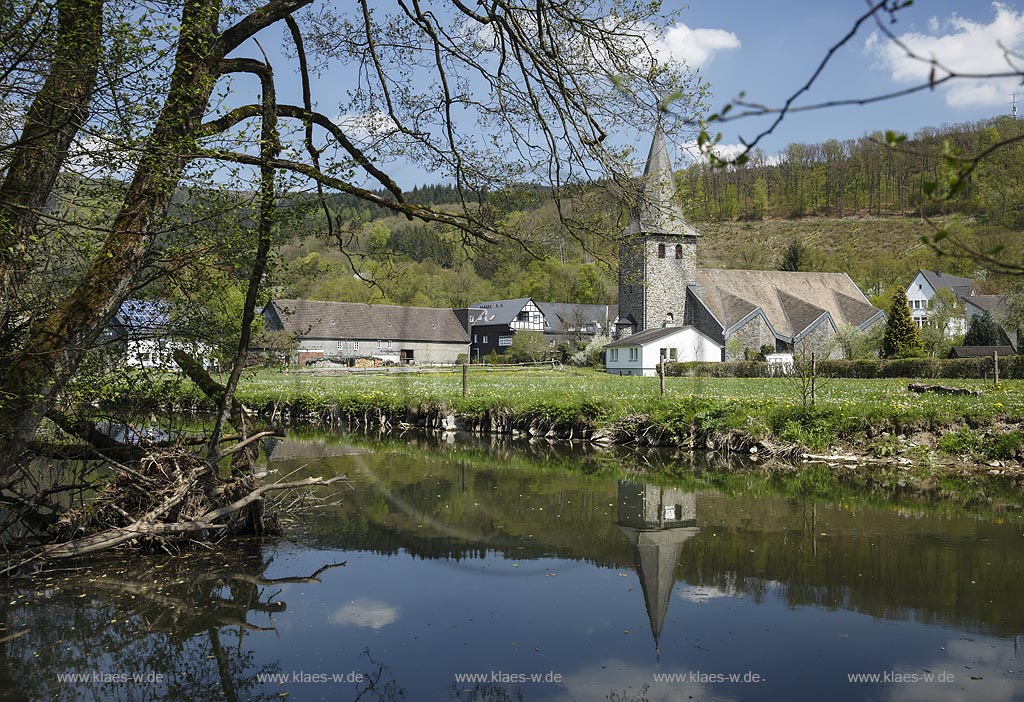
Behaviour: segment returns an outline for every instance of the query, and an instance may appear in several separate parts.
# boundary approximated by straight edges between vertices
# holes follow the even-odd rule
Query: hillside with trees
[[[820,144],[792,144],[772,159],[760,154],[743,166],[718,169],[699,162],[677,171],[678,190],[688,217],[701,230],[700,266],[728,268],[789,268],[846,272],[881,307],[888,308],[893,292],[922,267],[979,278],[990,292],[1009,287],[1010,279],[989,273],[971,255],[939,254],[922,240],[943,226],[970,248],[1017,261],[1024,260],[1019,230],[1024,227],[1024,171],[1010,165],[1024,161],[1024,142],[1005,146],[980,163],[957,192],[928,192],[928,181],[947,183],[958,153],[975,153],[998,141],[1024,135],[1022,121],[1002,116],[987,121],[922,130],[893,148],[882,134]],[[615,236],[626,218],[611,189],[598,184],[562,203],[574,203],[578,214],[589,216],[590,239],[568,232],[555,206],[534,189],[480,195],[474,206],[488,210],[509,232],[506,240],[468,245],[457,232],[436,223],[413,222],[360,199],[339,195],[329,204],[344,238],[326,236],[315,216],[305,221],[282,251],[275,288],[281,296],[432,306],[459,306],[482,300],[531,296],[545,300],[584,303],[614,303],[617,297]],[[459,192],[446,185],[417,187],[408,197],[444,207],[459,202]],[[799,259],[785,257],[798,251]]]

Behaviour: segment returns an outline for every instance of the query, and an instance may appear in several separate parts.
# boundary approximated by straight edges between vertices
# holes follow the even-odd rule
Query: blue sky
[[[868,5],[862,0],[694,0],[687,5],[665,3],[680,9],[678,19],[686,28],[676,27],[677,44],[672,44],[672,32],[662,37],[667,47],[689,57],[689,64],[698,63],[713,92],[712,106],[716,109],[743,90],[751,101],[777,106],[804,84],[825,54],[852,26]],[[869,106],[850,106],[789,116],[773,135],[761,142],[770,155],[792,142],[818,142],[830,138],[856,138],[871,131],[891,129],[911,133],[922,127],[976,120],[1010,112],[1010,93],[1024,90],[1014,79],[986,80],[957,79],[949,86]],[[921,55],[938,57],[959,72],[983,73],[1008,69],[1000,44],[1024,52],[1024,2],[917,0],[912,6],[900,11],[890,29]],[[910,59],[879,35],[875,23],[869,23],[838,53],[802,103],[882,94],[926,80],[929,67]],[[751,119],[720,125],[724,144],[753,138],[766,123]]]
[[[831,46],[844,36],[868,7],[866,0],[693,0],[687,6],[676,0],[665,0],[665,11],[678,11],[670,25],[649,36],[657,52],[679,58],[699,70],[712,87],[711,109],[716,111],[744,90],[749,101],[777,107],[805,83]],[[853,139],[875,131],[890,129],[913,134],[919,128],[981,119],[1010,112],[1010,93],[1024,90],[1017,79],[964,79],[928,91],[867,106],[849,106],[792,114],[759,146],[771,156],[792,142],[817,143],[831,138]],[[978,74],[1007,70],[1007,59],[999,43],[1021,54],[1017,62],[1024,73],[1024,0],[1005,0],[995,3],[984,0],[918,0],[911,6],[899,11],[889,29],[920,55],[938,57],[954,70]],[[880,34],[871,20],[838,53],[799,104],[869,96],[894,91],[927,80],[929,66],[909,58]],[[343,96],[351,78],[342,71],[328,70],[315,79],[313,92],[319,108],[358,135],[363,117],[340,114],[327,96]],[[765,118],[750,118],[718,125],[723,134],[721,155],[734,154],[741,137],[749,141],[767,125]],[[402,162],[389,163],[389,170],[403,188],[444,180],[440,176]],[[288,79],[279,84],[279,97],[298,103],[298,80]],[[277,48],[288,41],[279,27],[281,43],[267,43],[274,65],[281,69],[293,63],[282,57]],[[645,156],[650,135],[624,135],[624,140],[635,139],[638,159]],[[678,143],[673,160],[682,163],[693,149]]]

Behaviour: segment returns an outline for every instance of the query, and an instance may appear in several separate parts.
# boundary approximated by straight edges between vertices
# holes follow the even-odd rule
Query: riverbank
[[[260,371],[242,380],[237,399],[267,422],[283,425],[299,423],[359,426],[383,430],[397,430],[409,427],[609,444],[627,444],[787,457],[845,455],[896,462],[968,462],[987,468],[1014,470],[1024,457],[1024,381],[1003,381],[998,387],[983,381],[959,380],[947,383],[980,393],[976,395],[958,396],[912,393],[906,388],[910,381],[895,379],[819,379],[816,404],[803,407],[800,384],[792,379],[668,378],[666,396],[660,396],[658,378],[620,377],[584,369],[490,372],[474,367],[469,372],[466,396],[462,394],[462,373],[380,374],[324,374]],[[167,411],[201,411],[209,408],[208,400],[186,380],[175,375],[148,398],[135,393],[128,398],[115,391],[104,399],[117,403],[128,401]]]

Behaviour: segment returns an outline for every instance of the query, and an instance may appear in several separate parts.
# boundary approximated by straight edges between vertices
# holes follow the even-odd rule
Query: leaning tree
[[[650,130],[660,111],[669,131],[690,124],[707,87],[687,67],[658,60],[649,47],[663,21],[658,4],[636,0],[491,0],[479,3],[431,0],[335,3],[312,0],[153,0],[119,4],[100,0],[12,0],[0,16],[0,438],[4,524],[49,542],[29,558],[74,555],[140,539],[259,528],[261,495],[282,484],[259,485],[250,450],[262,432],[234,400],[284,205],[305,185],[326,214],[325,227],[343,249],[348,239],[327,204],[332,193],[342,193],[413,220],[446,225],[469,246],[509,240],[488,195],[526,184],[546,186],[566,227],[585,247],[594,240],[583,232],[592,213],[572,202],[578,186],[594,180],[627,186],[629,170],[622,136]],[[217,405],[216,421],[198,446],[118,445],[92,424],[88,394],[74,392],[109,321],[129,295],[198,284],[180,272],[199,259],[242,271],[239,322],[223,382],[217,382],[183,352],[174,359]],[[89,485],[97,500],[89,510],[73,509],[63,495],[83,482],[39,484],[33,458],[76,452],[112,466],[111,478]],[[417,164],[452,182],[460,198],[457,207],[412,204],[391,175],[396,162]],[[314,86],[323,74],[347,77],[332,95],[315,95]],[[285,43],[284,59],[271,60],[263,45]],[[234,236],[223,235],[226,218],[235,221]],[[219,466],[230,459],[231,478],[222,477]]]

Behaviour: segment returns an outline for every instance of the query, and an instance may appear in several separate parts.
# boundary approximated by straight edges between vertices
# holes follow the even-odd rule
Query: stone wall
[[[756,354],[760,349],[762,345],[770,345],[774,351],[776,347],[776,338],[762,315],[757,315],[731,334],[726,340],[726,346],[725,361],[745,360],[744,349],[749,349]],[[738,346],[738,351],[734,354],[728,350],[733,346]],[[739,340],[739,345],[733,340]]]
[[[646,272],[643,329],[660,328],[670,313],[675,324],[681,324],[684,317],[686,286],[696,282],[696,239],[692,237],[651,236],[645,240]],[[659,245],[665,245],[665,258],[658,258]],[[676,258],[675,250],[677,246],[681,247],[681,258]]]
[[[638,322],[638,326],[634,331],[641,331],[644,315],[644,302],[643,297],[645,266],[643,251],[643,238],[637,235],[621,237],[619,251],[619,305],[618,314],[619,318],[624,320],[631,317]]]
[[[816,353],[817,359],[822,360],[843,358],[843,353],[839,344],[834,342],[835,333],[831,325],[826,321],[821,323],[812,331],[795,344],[794,354],[809,356],[812,351]]]

